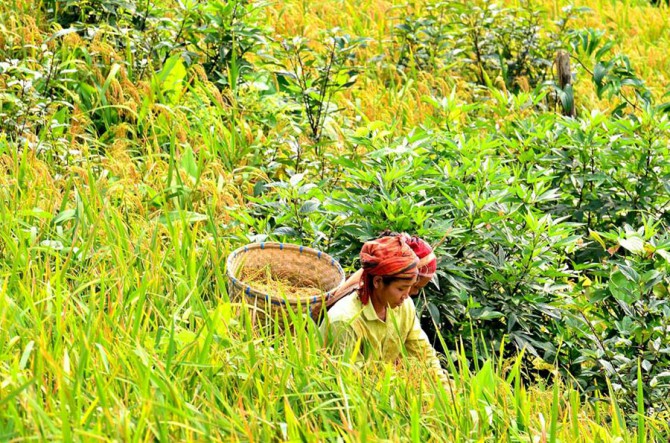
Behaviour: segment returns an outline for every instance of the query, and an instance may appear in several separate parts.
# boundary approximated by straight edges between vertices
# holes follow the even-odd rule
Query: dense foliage
[[[85,0],[12,1],[0,7],[0,338],[0,408],[10,412],[0,422],[0,438],[39,433],[42,438],[92,438],[86,432],[129,438],[182,438],[299,439],[342,436],[414,439],[521,438],[621,438],[660,439],[667,435],[670,388],[670,152],[670,128],[661,75],[627,51],[625,29],[607,29],[592,18],[605,13],[584,7],[547,8],[540,2],[413,2],[412,6],[387,2],[320,2]],[[299,346],[289,337],[256,337],[243,316],[237,319],[227,298],[224,262],[229,251],[249,241],[278,240],[314,246],[336,256],[350,270],[355,269],[361,244],[386,229],[415,233],[439,245],[439,276],[419,299],[423,322],[463,391],[456,400],[388,368],[366,377],[322,353],[312,324],[298,333]],[[654,33],[668,9],[639,4],[612,5],[647,25],[649,59],[668,38]],[[570,53],[574,80],[566,88],[555,81],[554,58],[559,49]],[[523,385],[540,384],[530,397]],[[576,103],[576,117],[561,115]],[[539,419],[528,404],[542,404]]]

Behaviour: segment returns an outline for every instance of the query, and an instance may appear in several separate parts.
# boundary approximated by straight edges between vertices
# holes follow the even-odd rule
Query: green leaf
[[[120,65],[115,63],[116,64],[113,64],[107,77],[100,91],[100,97],[103,102],[106,102],[105,96],[108,89],[112,81],[121,67]]]
[[[604,250],[608,249],[607,248],[606,245],[604,241],[598,232],[590,230],[589,231],[590,237],[594,239],[595,241],[601,245]]]
[[[489,320],[503,317],[505,315],[500,312],[491,309],[485,306],[480,312],[472,313],[472,317],[476,319],[483,320]]]
[[[615,42],[613,41],[607,41],[595,54],[595,60],[600,60],[602,57],[604,55],[611,50],[614,46]]]
[[[262,180],[255,183],[253,189],[253,196],[256,197],[261,196],[265,191],[266,182],[262,181]]]
[[[60,212],[52,221],[53,225],[57,225],[76,218],[76,209],[70,209]]]
[[[603,90],[604,85],[604,81],[603,81],[609,70],[609,67],[599,62],[595,65],[593,75],[593,80],[596,86],[597,90],[598,97],[600,98]]]
[[[637,271],[633,268],[629,266],[621,264],[619,264],[618,267],[622,274],[629,280],[633,282],[638,283],[640,280],[640,276]]]
[[[628,304],[630,304],[637,300],[639,293],[634,282],[629,279],[626,275],[619,271],[612,274],[608,286],[610,292],[616,299]]]
[[[285,227],[280,227],[276,229],[273,231],[273,235],[278,236],[286,236],[293,237],[297,236],[297,232],[293,228],[283,226]]]
[[[169,58],[158,75],[159,90],[172,104],[176,104],[179,100],[183,91],[184,86],[184,82],[187,72],[180,55],[176,55]]]
[[[439,310],[436,305],[432,302],[429,301],[426,306],[427,306],[428,311],[432,320],[436,325],[440,325],[441,321],[441,318]]]
[[[188,224],[204,221],[208,219],[207,215],[195,212],[189,211],[183,211],[175,210],[162,215],[158,219],[159,223],[168,225],[170,223],[183,221]]]
[[[110,368],[109,363],[107,356],[107,354],[104,348],[100,343],[95,344],[98,349],[104,367],[108,374],[110,372]]]
[[[644,242],[641,237],[633,236],[626,239],[619,239],[618,241],[621,246],[627,250],[633,253],[638,254],[644,254]]]
[[[607,371],[608,375],[614,375],[616,372],[612,364],[608,361],[603,359],[599,359],[598,361],[606,371]]]
[[[26,210],[22,210],[18,211],[18,215],[22,217],[33,217],[48,220],[53,218],[52,214],[38,207],[34,207],[36,208]]]
[[[301,183],[304,178],[304,174],[302,173],[297,173],[299,174],[294,174],[294,175],[290,177],[289,184],[290,182],[291,187],[295,187],[300,183]]]
[[[299,188],[298,193],[300,196],[306,195],[313,189],[318,187],[317,185],[312,183],[308,183],[308,184],[303,185]]]
[[[574,107],[574,94],[573,90],[572,85],[569,84],[565,86],[564,90],[559,90],[559,95],[563,109],[566,114],[570,113]]]
[[[31,354],[34,347],[35,343],[32,339],[26,346],[19,362],[19,369],[21,370],[25,369],[29,358]]]
[[[186,149],[182,156],[181,163],[182,167],[188,174],[190,176],[194,179],[198,179],[198,165],[195,159],[194,153],[189,145]]]
[[[654,252],[663,258],[669,263],[670,263],[670,252],[666,250],[662,249],[658,249]]]
[[[300,209],[300,213],[304,214],[308,214],[313,212],[317,210],[320,206],[320,202],[317,200],[309,200],[305,202],[304,202]]]

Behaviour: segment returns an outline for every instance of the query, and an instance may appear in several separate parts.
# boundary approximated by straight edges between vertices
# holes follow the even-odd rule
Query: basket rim
[[[278,242],[259,242],[248,244],[238,248],[231,252],[226,260],[226,273],[228,278],[233,285],[242,290],[241,292],[248,298],[252,299],[256,299],[260,298],[271,304],[279,306],[283,306],[287,304],[294,305],[301,303],[306,304],[310,310],[311,306],[319,302],[326,302],[332,297],[334,293],[345,281],[345,274],[340,264],[335,258],[324,252],[313,248],[297,244]],[[255,249],[262,249],[296,250],[302,254],[316,256],[318,260],[329,259],[331,266],[334,266],[340,277],[340,283],[329,291],[303,300],[288,300],[283,298],[272,296],[266,293],[258,291],[251,286],[236,278],[232,272],[232,261],[238,256]]]

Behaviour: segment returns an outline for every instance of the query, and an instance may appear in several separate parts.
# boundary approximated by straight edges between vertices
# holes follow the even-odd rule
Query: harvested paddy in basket
[[[259,292],[280,298],[285,297],[290,300],[302,300],[322,294],[324,290],[318,283],[304,276],[274,271],[268,266],[258,268],[246,268],[241,271],[239,279]]]

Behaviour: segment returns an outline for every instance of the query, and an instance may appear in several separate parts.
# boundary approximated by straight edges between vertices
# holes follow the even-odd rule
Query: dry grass
[[[310,280],[302,276],[293,274],[288,275],[272,270],[270,266],[258,268],[251,268],[247,267],[243,268],[238,278],[244,283],[249,285],[254,289],[277,299],[298,300],[308,300],[313,297],[324,293],[323,289],[319,287],[318,283]]]

